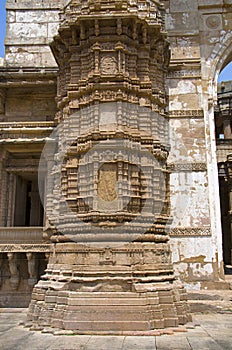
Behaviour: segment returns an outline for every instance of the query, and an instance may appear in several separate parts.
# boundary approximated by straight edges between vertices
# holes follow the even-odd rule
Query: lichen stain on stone
[[[222,260],[219,264],[218,253],[217,251],[215,254],[215,259],[212,259],[212,265],[214,280],[224,279],[225,278],[224,275],[224,264]]]
[[[18,48],[17,51],[17,53],[23,53],[28,52],[28,51],[22,48]]]
[[[198,255],[200,256],[189,257],[191,258],[186,258],[183,260],[182,261],[182,262],[189,263],[197,263],[206,264],[205,260],[206,256],[204,255]]]

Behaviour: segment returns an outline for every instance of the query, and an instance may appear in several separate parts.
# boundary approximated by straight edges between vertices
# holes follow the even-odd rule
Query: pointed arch
[[[222,123],[223,133],[224,135],[224,130],[228,130],[226,132],[228,135],[231,123],[230,119],[225,119],[225,113],[222,118],[218,112],[218,107],[215,110],[216,105],[218,106],[218,78],[220,73],[226,65],[232,61],[232,31],[223,31],[219,41],[215,46],[211,54],[208,58],[205,63],[209,69],[207,74],[208,84],[208,99],[214,101],[210,111],[208,111],[209,117],[209,122],[211,125],[211,141],[213,145],[211,150],[213,159],[215,156],[218,165],[219,175],[217,186],[219,191],[220,205],[221,234],[223,253],[223,263],[228,265],[231,260],[231,251],[232,245],[229,220],[230,202],[230,189],[225,178],[222,173],[222,171],[226,166],[227,162],[225,153],[229,154],[230,152],[228,148],[229,144],[228,136],[226,137],[228,142],[224,147],[224,138],[221,142],[220,139],[215,139],[216,135],[212,136],[214,128],[214,135],[216,126],[212,122]],[[218,234],[218,240],[220,240],[219,233]],[[217,152],[219,148],[222,151]],[[214,183],[216,184],[216,179],[214,179]],[[222,94],[220,98],[223,99]],[[215,152],[215,155],[212,153]],[[216,168],[215,173],[216,175]]]
[[[212,73],[211,77],[214,82],[217,83],[218,79],[218,77],[222,69],[231,61],[232,61],[232,32],[227,31],[229,32],[225,32],[219,43],[217,44],[212,52],[212,53],[208,60],[209,60],[212,65],[211,68],[211,73]]]

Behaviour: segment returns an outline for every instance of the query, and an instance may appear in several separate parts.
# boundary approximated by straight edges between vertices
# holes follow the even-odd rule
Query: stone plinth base
[[[87,331],[98,332],[113,331],[117,332],[124,331],[145,331],[169,327],[176,327],[190,321],[186,306],[185,295],[182,290],[180,294],[184,300],[176,301],[172,290],[168,290],[156,292],[136,293],[124,292],[126,293],[115,293],[57,292],[51,291],[44,294],[45,303],[42,302],[43,294],[40,289],[35,290],[29,313],[29,318],[40,326],[48,326],[68,330],[77,330],[83,332]]]
[[[132,243],[120,248],[81,248],[76,243],[75,253],[70,251],[72,245],[66,244],[56,247],[56,251],[51,258],[45,275],[35,287],[32,295],[32,299],[29,309],[28,320],[38,327],[51,327],[69,330],[75,330],[81,333],[90,332],[94,333],[109,332],[117,334],[126,331],[146,331],[183,325],[192,319],[189,315],[186,294],[183,288],[174,288],[173,283],[174,279],[171,265],[168,256],[168,243],[162,243],[158,246],[150,243]],[[163,251],[163,263],[159,262],[161,250]],[[67,259],[71,262],[74,264],[68,264]],[[62,251],[66,245],[66,252]]]

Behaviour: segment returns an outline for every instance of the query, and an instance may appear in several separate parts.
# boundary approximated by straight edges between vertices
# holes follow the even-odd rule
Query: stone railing
[[[43,228],[41,227],[0,227],[0,244],[21,244],[42,243],[44,242],[43,237]]]

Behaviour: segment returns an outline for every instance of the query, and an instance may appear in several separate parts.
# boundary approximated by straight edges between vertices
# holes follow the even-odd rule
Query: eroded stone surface
[[[0,64],[1,85],[0,90],[0,171],[1,189],[0,193],[1,287],[1,305],[24,305],[29,302],[32,286],[44,271],[51,250],[52,254],[44,286],[56,289],[62,288],[73,271],[72,265],[97,264],[108,274],[120,262],[128,275],[127,266],[140,266],[142,271],[150,270],[144,261],[155,271],[154,263],[170,265],[170,252],[166,235],[160,235],[172,214],[174,218],[170,231],[172,257],[175,273],[189,289],[211,288],[224,285],[222,245],[214,122],[214,110],[217,97],[216,84],[217,75],[230,57],[231,47],[231,4],[214,1],[164,1],[165,14],[161,6],[157,13],[156,5],[138,1],[129,5],[120,0],[112,10],[110,2],[105,2],[101,12],[101,1],[81,8],[76,0],[68,9],[66,23],[63,7],[68,1],[13,1],[7,3],[7,20],[6,53],[4,62]],[[148,148],[143,164],[149,163],[148,153],[152,151],[157,162],[142,172],[137,167],[119,166],[116,171],[127,181],[121,182],[127,197],[135,196],[128,206],[129,215],[117,215],[119,225],[128,221],[129,232],[147,228],[147,223],[141,221],[133,226],[130,221],[142,210],[144,195],[151,200],[160,198],[153,211],[149,209],[150,218],[163,208],[162,217],[157,220],[155,242],[162,249],[155,251],[138,248],[140,252],[117,252],[112,251],[80,253],[79,249],[53,248],[57,241],[67,241],[63,236],[49,230],[49,222],[45,220],[38,200],[37,175],[41,153],[45,143],[58,122],[62,122],[73,112],[82,110],[88,106],[93,106],[78,115],[76,127],[83,137],[79,142],[80,155],[85,154],[101,137],[127,139],[122,147],[134,149],[136,142]],[[98,190],[92,178],[102,174],[90,168],[95,156],[85,160],[81,196],[77,195],[77,161],[68,159],[77,151],[74,144],[67,153],[62,185],[71,213],[80,213],[84,222],[96,220],[99,227],[103,225],[109,232],[115,219],[114,212],[124,209],[123,202],[118,200],[121,192],[117,172],[111,173],[110,194],[103,191],[104,180],[100,182],[98,201],[85,194]],[[72,226],[67,219],[60,220],[58,182],[54,188],[54,201],[47,195],[46,211],[61,228],[75,234],[76,225]],[[224,163],[230,150],[229,142],[221,142],[218,148],[218,161]],[[80,288],[109,291],[108,284],[98,279],[91,285],[80,284]],[[115,291],[123,291],[134,284],[127,280],[111,284]],[[30,186],[32,186],[32,202],[31,217],[26,219],[25,210]],[[78,21],[82,12],[86,16],[91,16],[97,10],[98,16],[87,25]],[[102,17],[107,10],[114,19],[114,10],[121,14],[107,26]],[[225,242],[227,264],[231,257],[229,232]],[[125,104],[129,102],[145,109],[141,116],[137,109],[129,110]],[[56,61],[49,46],[60,25],[62,41],[57,36],[52,48]],[[230,135],[228,120],[224,120],[223,135],[228,139]],[[56,91],[57,63],[61,67],[58,82],[58,96],[55,102]],[[171,137],[169,151],[164,119],[168,126]],[[56,173],[51,159],[46,159],[45,166]],[[63,264],[67,264],[66,276],[57,274]],[[171,59],[168,69],[169,55],[165,29],[170,43]],[[36,231],[32,226],[23,233],[21,225],[31,226],[38,225]],[[106,109],[95,107],[103,102],[109,103]],[[79,224],[79,233],[86,233],[85,225]],[[53,182],[50,178],[46,185],[49,190],[53,189]],[[116,114],[109,104],[113,102],[118,106]],[[153,240],[152,233],[144,238],[144,242]],[[169,281],[173,279],[172,273],[164,271]],[[64,128],[62,136],[69,138],[70,134]],[[98,133],[92,133],[96,122],[99,127]],[[164,186],[159,186],[161,177],[166,180]],[[102,209],[108,214],[103,217],[98,214]],[[130,21],[130,14],[134,19],[135,13],[139,21]],[[142,288],[140,282],[136,281],[136,289]],[[153,150],[154,139],[160,141]],[[168,189],[169,171],[170,175],[170,191],[164,191]],[[115,134],[115,129],[119,124],[121,128]],[[47,240],[51,235],[54,245]],[[126,184],[130,178],[133,186]],[[144,186],[139,190],[138,182]],[[164,14],[167,22],[164,28]],[[107,145],[104,150],[107,159]],[[51,275],[55,281],[50,284]],[[74,31],[69,29],[70,22]],[[152,108],[152,114],[146,112]],[[141,155],[137,153],[137,162]]]

